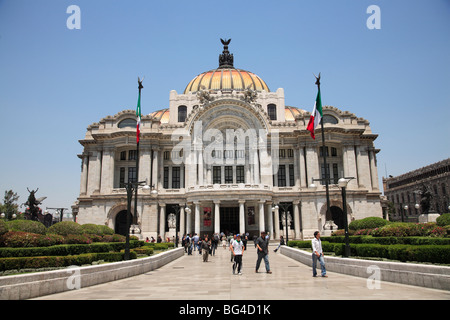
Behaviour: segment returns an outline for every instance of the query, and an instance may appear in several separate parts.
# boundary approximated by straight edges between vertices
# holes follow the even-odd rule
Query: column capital
[[[238,200],[238,203],[241,204],[245,204],[246,200]]]

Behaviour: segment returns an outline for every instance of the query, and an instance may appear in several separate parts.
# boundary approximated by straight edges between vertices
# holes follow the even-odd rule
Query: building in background
[[[450,158],[440,161],[395,177],[391,176],[387,178],[383,177],[383,184],[385,197],[392,207],[390,216],[390,220],[397,221],[411,221],[415,222],[419,221],[419,217],[423,212],[421,201],[424,193],[427,192],[431,195],[430,204],[430,213],[438,213],[440,214],[450,212]]]
[[[132,217],[132,230],[144,237],[170,237],[187,233],[210,234],[224,232],[257,234],[268,230],[273,240],[289,231],[289,239],[310,238],[316,230],[324,231],[326,223],[338,228],[344,228],[341,190],[336,186],[340,177],[353,177],[347,188],[348,221],[373,216],[382,216],[376,157],[378,151],[373,144],[378,135],[372,133],[368,121],[346,111],[330,106],[323,106],[326,148],[322,148],[321,129],[316,132],[316,141],[306,129],[310,116],[309,111],[285,105],[285,94],[282,88],[271,91],[264,80],[252,72],[235,68],[232,54],[228,50],[228,41],[219,57],[219,67],[199,74],[189,82],[182,93],[170,92],[169,107],[142,116],[139,155],[139,178],[136,173],[136,115],[134,110],[126,110],[104,118],[88,127],[85,137],[80,142],[84,149],[79,156],[82,162],[80,193],[74,208],[79,223],[106,224],[119,233],[125,233],[127,201],[124,183],[131,181],[146,181],[154,190],[138,190],[137,215]],[[317,179],[325,178],[322,153],[327,153],[327,167],[330,178],[330,212],[327,213],[325,185]]]

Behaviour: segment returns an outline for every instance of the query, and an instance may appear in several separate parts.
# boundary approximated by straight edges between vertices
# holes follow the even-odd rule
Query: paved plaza
[[[409,299],[430,300],[450,300],[450,291],[445,291],[386,282],[381,282],[380,289],[368,289],[367,284],[367,279],[332,272],[328,272],[328,278],[317,277],[313,279],[311,268],[279,253],[273,253],[274,245],[270,245],[270,264],[273,274],[267,274],[262,261],[259,273],[255,273],[256,253],[253,243],[249,241],[249,246],[243,255],[243,275],[233,275],[230,259],[230,250],[219,247],[214,256],[210,256],[208,262],[204,262],[196,250],[192,255],[186,255],[156,270],[137,276],[94,286],[38,298],[44,300],[148,300],[293,300],[303,300],[307,299],[318,300],[353,300],[357,299],[372,300],[405,300]]]

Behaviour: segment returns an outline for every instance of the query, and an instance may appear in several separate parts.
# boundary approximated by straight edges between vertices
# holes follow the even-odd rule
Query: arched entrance
[[[116,215],[115,220],[115,232],[116,234],[120,234],[126,236],[127,230],[127,210],[122,210]],[[132,221],[132,216],[130,212],[130,224]]]
[[[333,221],[338,227],[338,229],[344,229],[345,227],[345,223],[344,214],[343,210],[339,207],[335,206],[331,206],[330,208],[331,214],[331,218]]]

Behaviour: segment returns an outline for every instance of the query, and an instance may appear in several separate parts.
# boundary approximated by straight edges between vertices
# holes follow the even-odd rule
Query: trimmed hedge
[[[47,233],[51,234],[52,233],[64,236],[77,234],[80,235],[84,233],[82,226],[75,222],[71,221],[61,221],[51,226],[47,229]]]
[[[101,260],[111,262],[122,261],[124,253],[120,252],[108,252],[106,253],[90,253],[73,256],[50,256],[28,257],[22,257],[6,258],[0,259],[0,271],[13,270],[28,269],[33,268],[31,269],[62,267],[66,267],[74,265],[82,266],[83,265],[92,264],[93,262]],[[137,256],[135,252],[130,252],[130,259],[136,259]]]
[[[431,263],[450,264],[450,244],[438,245],[418,245],[396,244],[357,243],[350,243],[351,256],[362,257],[384,258],[391,260],[398,260],[403,262],[410,261],[424,262]],[[345,244],[341,242],[331,243],[326,241],[322,241],[322,247],[324,252],[333,252],[339,256],[343,255]],[[288,245],[291,247],[307,248],[311,248],[311,241],[289,241]]]
[[[30,220],[11,220],[13,221],[8,221],[6,224],[9,231],[19,231],[32,233],[44,235],[47,233],[47,228],[41,222]]]
[[[90,253],[118,252],[125,249],[125,242],[119,242],[117,243],[103,243],[83,244],[61,245],[46,247],[9,248],[0,248],[0,258],[19,257],[53,256],[59,256],[76,255]],[[132,249],[140,247],[142,245],[142,241],[130,241],[130,248]]]
[[[370,229],[379,228],[384,226],[390,223],[390,222],[382,218],[378,217],[368,217],[366,218],[352,221],[349,225],[349,229],[354,231],[364,229]]]
[[[442,227],[450,225],[450,213],[445,213],[441,215],[436,219],[436,221],[437,225]]]
[[[393,244],[419,245],[450,245],[450,238],[423,237],[384,237],[362,236],[349,236],[349,243],[361,244],[365,243],[370,244],[395,245]],[[345,243],[345,236],[332,236],[330,237],[321,237],[321,241],[327,241],[333,243]]]

